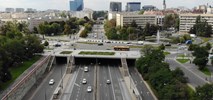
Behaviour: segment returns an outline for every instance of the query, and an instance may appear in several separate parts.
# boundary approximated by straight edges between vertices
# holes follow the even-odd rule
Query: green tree
[[[183,71],[179,68],[177,68],[173,71],[172,72],[173,77],[176,77],[176,79],[183,83],[187,83],[188,79],[189,78],[185,77]]]
[[[213,84],[206,84],[203,86],[198,86],[196,89],[195,98],[196,96],[197,100],[212,100],[213,96]]]
[[[33,29],[33,33],[37,34],[38,32],[38,31],[37,27],[34,27]]]
[[[129,41],[131,39],[130,36],[136,32],[134,31],[136,31],[134,27],[128,27],[127,30]]]
[[[204,57],[200,58],[198,58],[196,57],[193,61],[193,63],[199,67],[199,70],[203,70],[206,66],[208,62],[208,59]]]
[[[67,24],[64,25],[64,29],[63,33],[69,35],[67,34],[71,34],[71,27]]]
[[[199,46],[195,48],[193,54],[192,52],[193,56],[200,58],[204,57],[207,58],[209,54],[205,47],[199,47]]]
[[[212,47],[210,43],[208,42],[207,41],[206,46],[207,50],[210,50]]]
[[[151,45],[147,45],[147,44],[143,46],[141,50],[141,53],[146,54],[144,55],[151,53],[151,51],[155,48]]]
[[[193,61],[194,64],[198,66],[200,70],[203,70],[206,66],[206,65],[208,62],[208,56],[209,54],[205,47],[196,47],[193,53],[193,56],[195,56],[195,59]]]
[[[88,30],[84,29],[80,34],[81,35],[79,36],[84,38],[88,36]]]
[[[135,20],[132,21],[130,26],[135,28],[139,27],[138,26]]]
[[[58,34],[60,31],[60,24],[56,23],[52,23],[54,24],[50,24],[52,25],[50,26],[52,30],[51,29],[52,32],[50,33]]]
[[[203,20],[202,21],[201,16],[197,16],[196,20],[195,25],[192,25],[194,26],[190,29],[189,33],[192,34],[196,34],[198,36],[206,37],[210,37],[212,33],[212,29],[211,25],[209,25],[207,21],[205,19]]]
[[[158,48],[161,50],[165,50],[165,48],[164,44],[161,44]]]
[[[45,41],[44,44],[44,46],[49,46],[49,42],[47,41]]]
[[[143,34],[145,36],[149,35],[150,31],[150,23],[146,23],[146,26],[144,27]]]
[[[163,26],[165,29],[173,27],[177,27],[178,25],[178,20],[179,16],[176,14],[168,14],[170,15],[166,15],[164,19],[164,25]]]
[[[193,51],[198,47],[200,47],[198,45],[194,44],[190,44],[188,50],[189,51]]]
[[[179,17],[178,19],[177,17],[175,20],[175,30],[176,28],[179,32],[180,21]]]
[[[211,59],[211,63],[213,67],[213,59]]]
[[[38,31],[43,37],[44,40],[44,36],[47,29],[46,28],[44,23],[40,23],[42,24],[39,24],[38,29]]]
[[[82,19],[79,19],[77,23],[79,24],[77,25],[84,25],[86,23],[85,19],[81,18]]]
[[[138,13],[140,14],[144,14],[144,12],[146,11],[142,10]]]

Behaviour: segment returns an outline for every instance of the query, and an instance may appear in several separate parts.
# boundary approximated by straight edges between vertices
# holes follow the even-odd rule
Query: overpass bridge
[[[60,60],[64,62],[65,61],[66,61],[68,65],[69,62],[71,58],[73,62],[71,63],[75,64],[75,60],[78,59],[84,59],[82,60],[89,59],[119,59],[124,58],[128,60],[135,60],[139,58],[140,58],[141,54],[139,51],[122,51],[106,50],[74,50],[67,49],[63,49],[59,50],[49,51],[47,49],[43,55],[51,55],[55,57],[54,62],[55,63]],[[112,55],[99,55],[83,54],[79,54],[82,52],[111,52],[115,54]],[[69,54],[64,54],[61,52],[66,51],[72,52]]]

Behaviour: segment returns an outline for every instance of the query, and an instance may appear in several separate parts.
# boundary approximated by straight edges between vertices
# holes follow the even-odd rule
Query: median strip
[[[78,54],[81,55],[115,55],[115,52],[98,52],[86,51],[82,51]]]

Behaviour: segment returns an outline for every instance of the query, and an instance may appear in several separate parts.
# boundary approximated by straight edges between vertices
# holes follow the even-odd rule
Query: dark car
[[[170,43],[166,43],[165,46],[171,46],[171,44]]]
[[[102,43],[98,43],[98,46],[102,46],[104,44]]]
[[[55,44],[55,47],[60,47],[62,45],[60,44]]]

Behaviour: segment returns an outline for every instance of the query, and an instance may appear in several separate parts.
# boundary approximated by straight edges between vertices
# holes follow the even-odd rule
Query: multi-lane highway
[[[107,80],[108,80],[112,81],[112,77],[108,66],[99,66],[98,68],[97,66],[98,72],[99,72],[97,76],[98,78],[97,82],[98,84],[97,92],[98,94],[97,93],[98,100],[115,100],[114,88],[112,83],[110,84],[109,82],[107,85]]]
[[[70,100],[94,100],[95,98],[95,91],[94,93],[95,87],[94,81],[95,75],[95,67],[93,66],[87,66],[89,69],[89,71],[87,72],[84,71],[84,67],[86,66],[81,66],[81,65],[79,66],[75,66],[79,69],[77,69],[78,73],[75,81],[74,82],[74,86],[72,90]],[[88,86],[91,86],[92,88],[92,92],[88,92],[87,90]],[[82,84],[83,77],[84,78],[85,78],[87,82],[86,84]]]
[[[66,64],[62,64],[60,65],[54,65],[52,70],[47,76],[36,89],[34,89],[27,94],[23,99],[24,100],[50,100],[50,99],[52,96],[54,91],[58,85],[60,80],[62,76],[65,71],[66,67]],[[50,79],[54,79],[55,83],[53,85],[49,85],[49,83]]]

